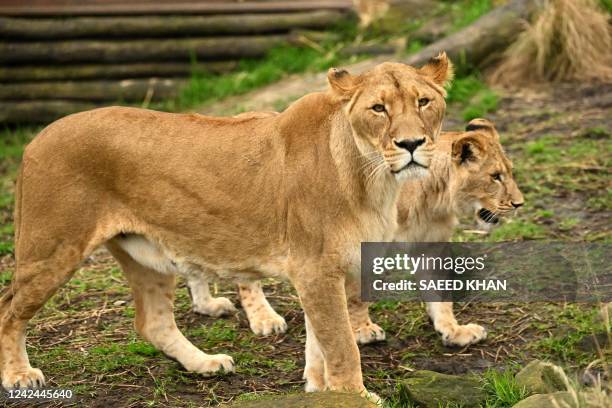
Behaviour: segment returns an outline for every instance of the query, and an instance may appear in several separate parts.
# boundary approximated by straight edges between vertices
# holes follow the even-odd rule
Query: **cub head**
[[[479,224],[489,226],[499,222],[499,216],[506,214],[516,209],[524,204],[524,198],[513,177],[512,170],[512,163],[505,154],[499,140],[499,135],[492,123],[484,119],[474,119],[466,126],[466,132],[456,135],[452,145],[452,159],[458,185],[455,201],[460,206],[459,211],[463,213],[473,212]]]
[[[332,69],[327,73],[332,94],[343,101],[345,113],[351,126],[354,139],[361,154],[370,166],[369,171],[391,174],[397,179],[426,175],[433,149],[433,143],[439,134],[446,107],[444,86],[449,82],[452,76],[452,65],[445,53],[441,53],[427,64],[419,69],[400,63],[384,63],[361,75],[354,76],[343,70]]]

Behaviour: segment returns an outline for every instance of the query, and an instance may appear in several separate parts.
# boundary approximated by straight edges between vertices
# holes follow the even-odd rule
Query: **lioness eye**
[[[380,112],[378,113],[385,112],[385,106],[381,104],[376,104],[371,108],[376,112]]]
[[[502,181],[501,174],[499,173],[495,173],[491,176],[494,180],[498,181]]]
[[[423,107],[429,104],[430,100],[427,98],[420,98],[418,101],[418,103],[419,107]]]

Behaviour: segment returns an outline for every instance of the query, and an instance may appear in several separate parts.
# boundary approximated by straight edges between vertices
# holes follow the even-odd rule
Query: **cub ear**
[[[480,140],[472,136],[464,136],[453,142],[451,151],[453,161],[457,164],[460,165],[477,162],[481,156],[483,151],[483,146]]]
[[[489,134],[493,136],[495,140],[499,140],[499,135],[493,123],[486,119],[482,118],[477,118],[470,121],[467,126],[465,130],[469,132],[472,131],[482,131],[487,134]]]
[[[345,98],[349,99],[352,95],[356,89],[359,80],[344,69],[330,68],[328,71],[327,78],[330,86],[333,91],[337,94]]]
[[[445,52],[441,52],[435,57],[431,58],[429,62],[418,70],[421,74],[430,78],[437,84],[443,87],[449,85],[452,80],[454,75],[453,64],[448,58]]]

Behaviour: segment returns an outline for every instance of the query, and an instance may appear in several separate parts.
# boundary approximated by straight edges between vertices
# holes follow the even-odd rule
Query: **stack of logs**
[[[352,5],[352,0],[320,1],[222,0],[202,1],[169,1],[135,0],[124,2],[116,0],[4,0],[0,5],[0,123],[45,123],[67,114],[115,102],[136,104],[173,98],[195,69],[218,73],[233,70],[240,59],[261,57],[273,47],[287,43],[300,43],[303,31],[324,30],[347,17]]]

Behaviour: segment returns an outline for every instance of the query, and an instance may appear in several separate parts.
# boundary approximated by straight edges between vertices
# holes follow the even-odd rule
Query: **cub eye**
[[[495,173],[490,176],[496,181],[502,181],[502,177],[500,173]]]
[[[384,112],[386,111],[385,106],[381,104],[376,104],[372,106],[372,110],[379,113]]]
[[[425,98],[420,98],[418,101],[418,105],[419,107],[423,107],[429,104],[430,100],[431,99]]]

